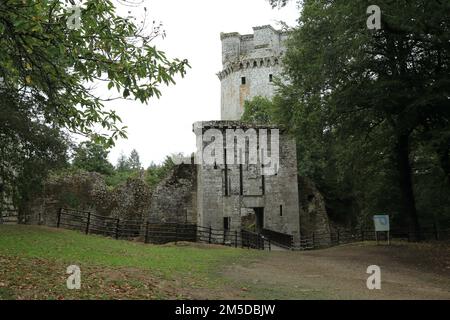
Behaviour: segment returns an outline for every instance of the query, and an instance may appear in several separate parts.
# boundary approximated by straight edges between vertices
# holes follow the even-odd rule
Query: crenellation
[[[262,26],[253,28],[255,34],[243,35],[236,33],[231,33],[221,34],[223,59],[223,69],[217,75],[221,82],[222,91],[221,104],[221,120],[239,120],[243,114],[245,101],[249,100],[256,96],[262,96],[270,98],[274,95],[275,91],[273,84],[273,77],[280,76],[282,69],[281,62],[285,49],[284,41],[287,39],[287,33],[282,31],[277,30],[270,26]]]

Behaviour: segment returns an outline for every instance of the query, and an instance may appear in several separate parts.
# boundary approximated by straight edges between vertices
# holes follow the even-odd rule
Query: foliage
[[[114,172],[110,175],[104,177],[106,183],[110,188],[114,188],[125,183],[130,179],[138,178],[139,176],[139,172],[134,171],[130,170],[114,170]]]
[[[106,110],[103,106],[104,102],[121,98],[138,100],[146,104],[150,98],[161,96],[160,85],[173,84],[175,75],[184,75],[188,65],[186,61],[168,59],[165,54],[150,43],[160,32],[158,28],[153,28],[151,33],[147,34],[131,20],[118,16],[112,2],[108,0],[103,1],[89,0],[85,1],[81,10],[80,29],[69,29],[67,25],[74,13],[62,1],[56,0],[35,1],[31,0],[10,0],[0,2],[0,76],[3,85],[9,92],[13,92],[22,97],[26,95],[39,102],[41,108],[34,110],[34,116],[43,119],[45,123],[57,128],[65,127],[74,132],[92,136],[111,145],[117,137],[126,137],[125,127],[119,127],[120,119],[114,112]],[[105,99],[97,95],[93,83],[104,83],[109,90],[117,90],[118,96]],[[107,133],[95,133],[93,128],[99,124]]]
[[[366,25],[368,1],[361,0],[349,2],[322,0],[304,1],[298,28],[291,33],[284,62],[286,82],[279,84],[279,95],[275,98],[271,121],[282,125],[297,137],[300,173],[312,177],[326,194],[332,212],[348,221],[353,216],[363,217],[380,212],[392,213],[399,225],[407,222],[417,230],[420,218],[428,220],[431,208],[449,213],[448,201],[436,200],[449,198],[449,163],[450,142],[448,133],[450,117],[449,94],[449,24],[441,13],[449,10],[449,2],[429,1],[382,1],[377,3],[382,9],[382,30],[369,30]],[[427,189],[436,182],[439,188]]]
[[[128,159],[128,166],[130,169],[131,170],[135,170],[137,171],[142,169],[142,164],[141,164],[139,155],[136,149],[133,149],[130,154],[130,156]]]
[[[109,187],[115,187],[124,183],[131,178],[136,178],[140,177],[140,170],[142,169],[142,165],[140,163],[138,151],[133,150],[128,158],[122,154],[119,158],[114,173],[104,178]],[[144,180],[149,187],[153,189],[166,177],[175,165],[170,156],[168,156],[161,165],[159,165],[152,163],[145,171],[143,176]]]
[[[245,101],[244,108],[244,113],[242,117],[241,116],[241,121],[248,122],[248,123],[265,124],[272,122],[273,105],[271,101],[264,97],[258,96],[249,101]]]
[[[157,165],[153,163],[148,167],[146,171],[145,180],[147,183],[152,189],[156,187],[158,184],[160,182],[166,177],[175,165],[171,157],[166,157],[162,165]]]
[[[130,169],[129,165],[128,160],[124,153],[122,152],[119,157],[117,161],[116,170],[120,172],[122,172],[130,170]]]
[[[118,160],[114,171],[112,175],[105,177],[105,180],[108,186],[115,187],[124,183],[131,178],[135,178],[139,177],[142,166],[140,162],[140,158],[137,150],[133,149],[129,157],[122,153],[120,155]]]
[[[30,197],[30,192],[38,191],[48,171],[60,168],[68,162],[66,152],[70,143],[66,132],[81,134],[90,138],[93,144],[100,143],[110,147],[119,137],[126,137],[126,128],[120,125],[121,120],[114,111],[104,108],[104,102],[122,99],[134,99],[146,103],[153,97],[160,98],[162,85],[174,84],[175,76],[184,76],[188,67],[188,62],[170,58],[150,43],[163,32],[158,26],[138,26],[130,19],[120,17],[111,1],[86,0],[81,7],[80,28],[68,28],[75,11],[67,6],[68,1],[52,0],[9,0],[0,2],[0,116],[1,120],[0,137],[0,180],[16,193],[17,202]],[[79,151],[77,166],[108,174],[112,168],[105,162],[100,149],[91,145],[99,157]],[[108,98],[98,94],[102,86],[110,92]]]
[[[39,101],[35,101],[29,97],[22,98],[0,86],[0,182],[5,185],[4,190],[8,196],[12,196],[15,203],[21,211],[24,205],[42,186],[42,180],[50,170],[61,168],[67,166],[67,150],[70,143],[68,138],[58,129],[49,126],[39,119],[34,118],[34,111],[40,108]]]
[[[90,172],[95,172],[106,175],[112,175],[114,168],[108,160],[108,156],[109,152],[104,146],[91,141],[82,142],[79,146],[75,148],[75,153],[73,163],[73,167],[77,169],[81,169]]]

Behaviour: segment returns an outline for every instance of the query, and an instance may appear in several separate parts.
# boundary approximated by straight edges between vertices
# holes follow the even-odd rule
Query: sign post
[[[377,244],[379,243],[378,234],[380,232],[387,232],[388,241],[388,245],[390,245],[390,224],[389,215],[375,215],[374,218],[375,231]]]

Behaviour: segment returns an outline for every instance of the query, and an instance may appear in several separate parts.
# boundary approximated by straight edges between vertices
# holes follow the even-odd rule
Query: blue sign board
[[[390,226],[389,215],[375,215],[374,217],[375,231],[378,232],[389,232],[390,230]]]

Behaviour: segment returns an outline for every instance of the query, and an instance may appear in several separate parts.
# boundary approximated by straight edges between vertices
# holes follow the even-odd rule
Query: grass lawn
[[[126,241],[119,241],[98,236],[87,236],[78,232],[43,227],[19,225],[15,226],[0,226],[0,299],[143,299],[190,298],[191,290],[222,285],[224,280],[216,275],[221,266],[250,261],[265,253],[261,252],[207,245],[187,244],[156,246]],[[79,265],[82,273],[82,290],[68,290],[66,286],[66,268],[70,265]]]

